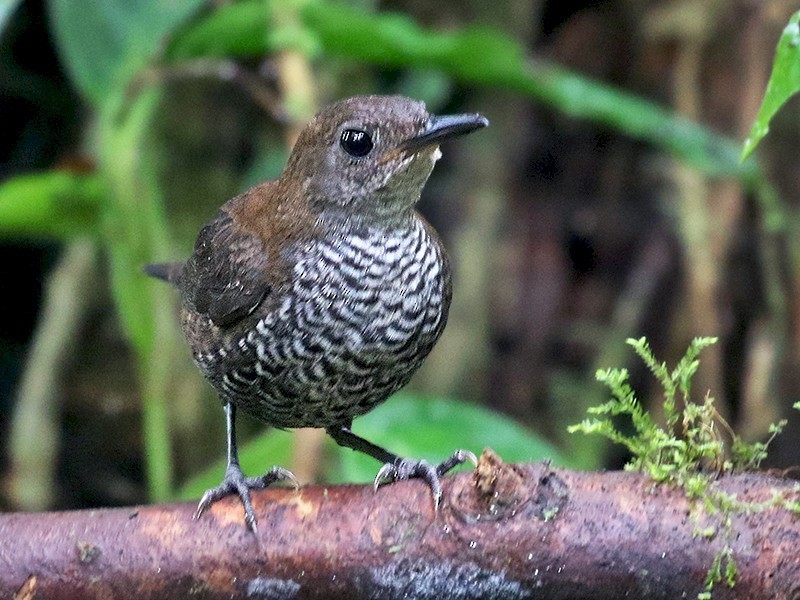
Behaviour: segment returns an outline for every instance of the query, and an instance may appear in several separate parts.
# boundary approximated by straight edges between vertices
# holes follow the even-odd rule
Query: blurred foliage
[[[769,132],[769,124],[776,113],[787,101],[790,97],[800,91],[800,11],[793,15],[784,30],[777,47],[773,68],[763,101],[749,135],[744,144],[742,156],[745,160],[755,149],[761,140]]]
[[[154,0],[93,0],[86,2],[52,0],[47,4],[61,57],[74,82],[93,110],[87,148],[97,162],[97,173],[81,175],[53,171],[11,179],[0,186],[0,235],[22,235],[66,239],[91,232],[107,252],[115,304],[126,334],[136,352],[143,407],[145,452],[150,493],[154,501],[170,496],[172,488],[172,454],[166,406],[174,331],[174,291],[141,275],[141,265],[174,257],[165,205],[164,183],[158,168],[160,143],[154,125],[161,107],[163,88],[157,71],[259,58],[288,50],[318,60],[408,68],[430,76],[418,78],[434,96],[450,82],[510,92],[553,107],[567,115],[592,121],[659,147],[687,165],[709,175],[737,177],[744,188],[765,194],[767,212],[781,213],[777,197],[765,183],[761,169],[753,159],[740,162],[738,142],[634,94],[528,56],[522,44],[504,32],[483,25],[444,32],[422,27],[406,15],[370,11],[356,4],[318,0],[246,0],[215,5],[188,0],[165,3]],[[442,457],[464,443],[491,445],[507,459],[537,459],[550,455],[563,465],[570,462],[534,435],[484,409],[441,400],[427,400],[403,395],[356,422],[354,429],[406,454]],[[246,470],[262,470],[264,457],[281,464],[289,453],[284,432],[271,432],[249,444],[241,457]],[[329,477],[333,480],[367,479],[376,468],[347,451]],[[774,84],[791,94],[797,87],[797,62],[783,56],[796,56],[796,39],[781,38],[778,61],[791,83]],[[788,94],[771,100],[772,109],[762,109],[757,126],[762,136],[769,119]],[[191,495],[219,478],[221,467],[214,476],[190,485]],[[8,14],[0,11],[0,27]],[[752,135],[748,153],[758,140]],[[797,14],[789,25],[797,29]],[[274,166],[274,154],[264,161]]]
[[[357,7],[342,3],[317,1],[305,2],[300,13],[305,29],[292,36],[263,29],[263,22],[269,22],[272,3],[261,0],[248,0],[227,5],[176,35],[165,53],[167,60],[183,60],[210,57],[241,58],[257,56],[288,47],[382,65],[438,69],[460,82],[514,91],[554,106],[571,116],[590,119],[659,146],[709,174],[754,176],[757,172],[753,163],[740,164],[738,142],[687,120],[644,99],[553,65],[528,59],[521,44],[508,35],[487,27],[472,27],[448,33],[425,30],[404,15],[385,13],[368,13]],[[369,32],[369,44],[360,36],[353,31]]]
[[[102,184],[96,175],[81,176],[64,171],[54,171],[41,174],[19,176],[0,186],[0,236],[50,237],[64,239],[85,235],[94,236],[98,235],[102,206],[106,199]]]
[[[107,104],[110,96],[124,88],[140,69],[147,67],[158,53],[163,39],[170,36],[202,4],[201,0],[183,0],[167,3],[150,0],[85,0],[81,2],[66,0],[52,0],[49,4],[52,25],[65,64],[82,93],[97,107]]]

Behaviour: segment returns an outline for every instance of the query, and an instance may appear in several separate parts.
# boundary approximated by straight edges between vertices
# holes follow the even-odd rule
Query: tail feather
[[[184,265],[181,261],[177,263],[166,263],[148,264],[143,267],[143,271],[148,275],[171,283],[176,284],[182,272]]]

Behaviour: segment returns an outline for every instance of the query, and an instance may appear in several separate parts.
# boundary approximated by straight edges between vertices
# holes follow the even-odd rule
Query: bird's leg
[[[431,489],[433,497],[435,510],[438,510],[442,495],[442,490],[440,478],[456,466],[469,461],[477,466],[477,460],[474,454],[467,450],[457,450],[447,459],[438,465],[434,466],[424,460],[418,460],[400,457],[353,433],[348,424],[326,428],[327,433],[341,446],[364,453],[383,463],[374,480],[374,486],[376,490],[381,484],[414,478],[419,478],[425,480]]]
[[[256,520],[250,495],[250,490],[264,489],[273,483],[280,480],[290,480],[296,488],[300,484],[291,472],[281,467],[274,467],[262,476],[258,477],[247,477],[243,474],[239,462],[236,435],[236,410],[234,405],[228,401],[224,401],[223,405],[226,416],[227,442],[227,466],[225,475],[220,485],[205,492],[194,514],[194,518],[198,519],[211,505],[226,496],[234,493],[238,495],[244,507],[246,525],[255,534],[257,529]]]

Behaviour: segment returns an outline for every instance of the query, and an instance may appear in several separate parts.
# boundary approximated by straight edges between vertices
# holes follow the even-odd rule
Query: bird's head
[[[437,116],[430,114],[423,103],[400,96],[361,96],[343,100],[329,106],[316,115],[302,131],[292,152],[284,177],[290,177],[308,199],[314,211],[325,214],[361,215],[380,218],[402,214],[416,203],[436,161],[440,157],[439,144],[445,139],[470,132],[488,125],[488,120],[480,114]]]

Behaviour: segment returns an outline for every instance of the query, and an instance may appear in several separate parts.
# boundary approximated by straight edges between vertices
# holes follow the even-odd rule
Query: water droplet
[[[527,558],[527,560],[532,560],[533,556],[533,553],[528,553]]]
[[[534,571],[534,576],[538,576],[539,572],[539,570],[537,567]]]
[[[445,534],[449,533],[450,532],[450,528],[449,525],[444,525],[443,529],[442,529]]]
[[[557,572],[557,573],[561,573],[562,571],[562,567],[558,567]]]
[[[333,582],[336,581],[337,575],[335,574],[334,573],[331,577],[331,581]]]
[[[666,552],[662,552],[661,557],[663,559],[665,558],[666,554]]]
[[[477,546],[477,542],[475,540],[471,540],[469,543],[469,547],[474,550]]]

